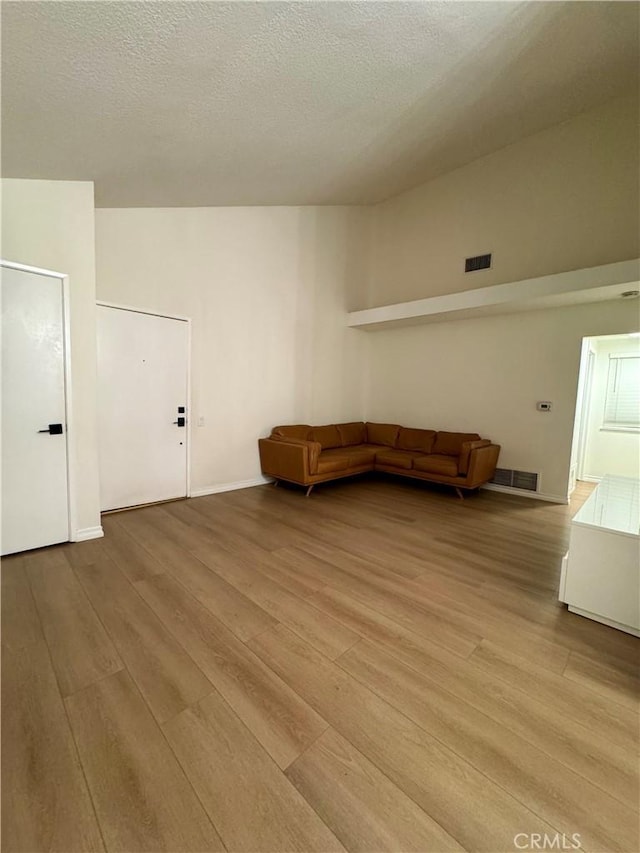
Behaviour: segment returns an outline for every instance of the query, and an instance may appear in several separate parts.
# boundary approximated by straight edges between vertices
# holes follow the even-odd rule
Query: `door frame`
[[[591,338],[587,338],[588,342],[583,353],[584,361],[584,376],[583,395],[580,421],[578,429],[578,443],[576,465],[576,473],[577,479],[584,479],[585,471],[585,462],[591,409],[592,387],[594,375],[595,360],[596,354],[591,345]]]
[[[70,302],[70,291],[69,276],[63,273],[7,260],[0,258],[0,267],[60,280],[62,287],[63,362],[64,376],[65,443],[66,453],[68,532],[69,541],[77,541],[77,502],[75,448],[75,435],[73,421],[72,387]]]
[[[131,312],[185,322],[187,326],[187,374],[186,379],[187,389],[186,410],[187,408],[186,435],[187,450],[186,455],[186,498],[191,497],[191,459],[192,437],[191,374],[192,330],[192,319],[188,317],[126,305],[103,300],[96,300],[96,306]],[[100,440],[98,433],[98,441]]]

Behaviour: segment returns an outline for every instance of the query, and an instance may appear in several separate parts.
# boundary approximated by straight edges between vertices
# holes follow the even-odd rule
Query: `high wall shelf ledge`
[[[516,312],[615,299],[632,286],[637,286],[640,275],[640,258],[615,263],[480,288],[444,295],[349,312],[346,323],[349,327],[374,330]]]

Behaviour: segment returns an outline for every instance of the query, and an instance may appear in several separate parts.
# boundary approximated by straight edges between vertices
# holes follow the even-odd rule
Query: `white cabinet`
[[[640,481],[631,478],[605,477],[572,520],[569,551],[563,560],[559,598],[566,603],[571,611],[640,637]]]

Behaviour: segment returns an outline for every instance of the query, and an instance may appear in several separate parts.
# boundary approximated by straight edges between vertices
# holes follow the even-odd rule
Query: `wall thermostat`
[[[550,412],[552,408],[552,403],[549,401],[539,401],[535,404],[538,411],[546,412]]]

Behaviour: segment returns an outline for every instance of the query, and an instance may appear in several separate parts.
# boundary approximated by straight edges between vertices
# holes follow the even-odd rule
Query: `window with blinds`
[[[640,354],[619,354],[609,356],[609,366],[606,393],[603,428],[633,431],[640,430]]]

